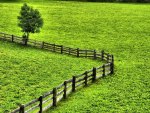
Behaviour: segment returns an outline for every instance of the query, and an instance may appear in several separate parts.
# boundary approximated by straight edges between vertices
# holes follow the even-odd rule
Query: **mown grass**
[[[0,92],[1,98],[1,107],[0,112],[6,112],[6,111],[16,107],[22,103],[27,103],[27,102],[39,97],[41,95],[51,90],[52,88],[57,86],[65,80],[69,79],[74,75],[82,74],[85,71],[90,69],[95,66],[99,66],[102,64],[101,63],[87,59],[81,58],[78,59],[74,57],[70,57],[65,55],[61,55],[40,50],[29,47],[19,46],[20,45],[11,44],[0,41],[0,73],[1,83],[0,81],[1,88]]]
[[[73,47],[102,50],[103,49],[115,55],[115,73],[112,77],[108,77],[99,81],[96,83],[85,89],[83,89],[71,95],[68,100],[63,102],[56,108],[52,110],[46,112],[68,112],[95,112],[93,113],[102,112],[135,112],[146,113],[150,112],[149,106],[150,102],[149,100],[150,96],[149,92],[150,90],[150,79],[149,75],[150,71],[150,62],[149,58],[150,54],[150,31],[149,33],[150,25],[150,4],[134,4],[102,3],[92,3],[70,2],[30,2],[28,3],[34,7],[39,9],[44,19],[44,26],[40,34],[32,34],[31,38],[37,39]],[[16,17],[18,14],[22,3],[0,3],[0,16],[1,14],[0,23],[0,31],[14,34],[21,35],[20,30],[17,26],[17,21]],[[21,51],[20,48],[16,47]]]

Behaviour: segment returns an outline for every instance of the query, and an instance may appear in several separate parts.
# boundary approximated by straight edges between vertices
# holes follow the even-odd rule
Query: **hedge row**
[[[150,0],[62,0],[64,1],[83,1],[87,2],[85,1],[90,2],[126,2],[139,3],[150,3]],[[61,1],[61,0],[60,0],[60,1]]]

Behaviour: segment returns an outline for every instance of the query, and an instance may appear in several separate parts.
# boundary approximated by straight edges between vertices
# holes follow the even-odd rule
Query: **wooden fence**
[[[34,40],[29,39],[28,41],[28,45],[33,46],[50,51],[59,53],[64,54],[66,54],[78,57],[82,57],[91,58],[95,60],[102,60],[108,62],[99,67],[94,67],[90,70],[86,71],[82,74],[75,76],[74,76],[70,79],[65,81],[61,84],[54,88],[50,91],[46,93],[38,98],[31,101],[26,104],[19,106],[20,107],[12,111],[12,113],[23,113],[36,112],[41,113],[44,111],[45,111],[53,106],[57,106],[57,103],[63,99],[66,99],[68,95],[72,92],[75,92],[78,88],[82,88],[82,87],[94,82],[98,79],[114,73],[114,60],[113,55],[103,52],[105,51],[98,52],[95,50],[82,50],[78,48],[74,49],[75,48],[66,47],[62,45],[52,44],[44,42],[41,42]],[[17,43],[24,44],[22,37],[18,37],[13,35],[11,35],[4,33],[0,33],[0,39],[8,41]]]
[[[113,59],[113,55],[109,54],[110,53],[105,53],[104,51],[88,50],[82,50],[78,48],[74,48],[66,47],[62,45],[52,44],[51,43],[36,41],[38,40],[29,39],[27,44],[30,46],[32,46],[38,48],[44,49],[49,51],[63,54],[66,54],[78,57],[83,57],[95,59],[99,60],[98,59],[106,61],[109,63],[110,62],[114,62],[112,61]],[[22,37],[20,37],[4,33],[0,33],[0,39],[3,40],[16,43],[23,44],[24,44],[24,39],[23,41]]]

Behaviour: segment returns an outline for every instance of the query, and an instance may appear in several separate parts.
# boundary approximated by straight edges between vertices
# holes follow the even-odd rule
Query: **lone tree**
[[[21,27],[22,30],[20,30],[24,33],[23,36],[23,41],[26,46],[27,44],[27,43],[29,36],[30,33],[36,33],[40,32],[40,28],[42,28],[43,24],[43,18],[42,20],[40,12],[36,9],[31,8],[33,7],[29,7],[26,3],[21,7],[20,16],[18,16],[18,20],[19,20],[18,26]]]

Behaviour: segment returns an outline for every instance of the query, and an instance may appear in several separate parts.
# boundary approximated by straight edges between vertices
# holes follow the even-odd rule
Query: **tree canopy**
[[[31,8],[33,7],[29,7],[26,3],[21,7],[20,16],[18,16],[18,20],[19,20],[18,26],[21,27],[22,30],[21,30],[24,34],[24,35],[28,40],[29,36],[29,33],[36,33],[40,32],[41,27],[42,29],[43,23],[43,18],[42,20],[40,12],[36,9]]]

